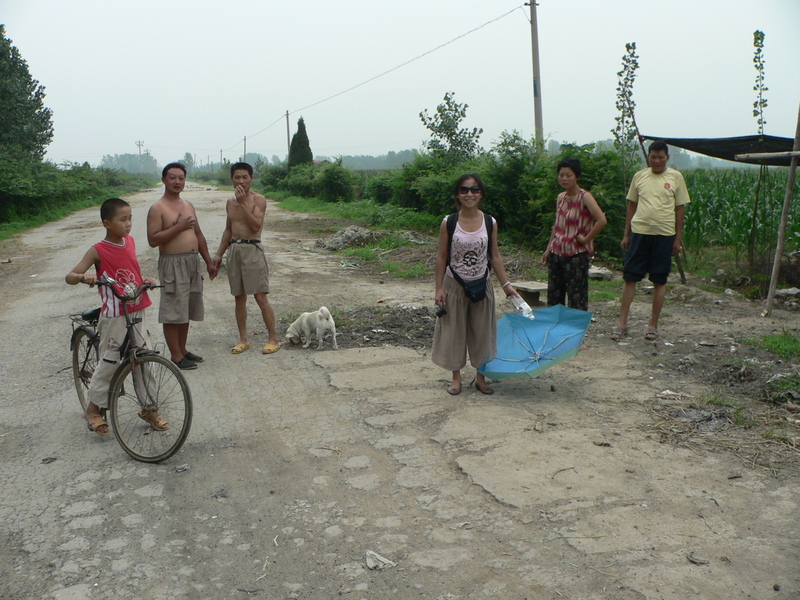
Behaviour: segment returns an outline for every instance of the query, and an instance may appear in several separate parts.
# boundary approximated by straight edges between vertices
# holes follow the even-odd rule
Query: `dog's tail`
[[[321,306],[319,310],[319,314],[326,320],[330,320],[331,316],[331,315],[327,307],[323,306]]]

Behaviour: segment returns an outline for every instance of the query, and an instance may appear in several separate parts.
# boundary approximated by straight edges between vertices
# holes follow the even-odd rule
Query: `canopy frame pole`
[[[800,107],[798,113],[798,118],[793,147],[793,151],[787,183],[785,196],[774,259],[773,266],[765,311],[762,313],[762,317],[770,316],[774,303],[774,299],[779,275],[781,259],[783,255],[788,216],[790,210],[794,188],[798,163],[798,156],[797,152],[800,151]]]

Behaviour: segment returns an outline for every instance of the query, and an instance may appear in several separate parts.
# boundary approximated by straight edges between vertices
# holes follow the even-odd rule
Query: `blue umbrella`
[[[577,354],[592,318],[592,313],[568,308],[561,304],[533,311],[535,319],[527,318],[518,313],[505,314],[497,322],[497,345],[498,349],[496,357],[477,370],[485,376],[495,380],[511,377],[536,377],[549,368]]]

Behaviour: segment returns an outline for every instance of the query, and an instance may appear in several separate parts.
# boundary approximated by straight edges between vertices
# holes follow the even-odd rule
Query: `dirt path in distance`
[[[184,448],[165,464],[145,465],[127,458],[113,438],[90,434],[82,420],[71,377],[68,315],[97,304],[94,290],[64,285],[63,277],[103,233],[96,209],[88,209],[0,244],[0,287],[0,478],[0,598],[19,599],[355,599],[669,599],[793,598],[800,596],[798,509],[797,429],[777,407],[760,401],[769,379],[795,370],[741,340],[797,326],[797,314],[778,311],[772,320],[758,317],[760,307],[733,297],[673,286],[657,344],[645,342],[646,299],[633,305],[630,339],[618,345],[607,338],[618,309],[614,302],[596,306],[587,350],[533,380],[511,379],[496,383],[493,397],[468,389],[455,398],[444,392],[449,374],[431,364],[424,332],[432,336],[432,278],[396,280],[344,264],[339,256],[315,247],[318,231],[332,224],[321,216],[289,214],[269,203],[264,238],[271,270],[272,300],[282,333],[293,315],[326,304],[337,316],[341,350],[286,347],[269,357],[256,350],[267,341],[253,301],[249,306],[254,349],[236,357],[229,352],[236,339],[233,303],[224,276],[205,285],[206,320],[191,326],[189,347],[207,358],[197,371],[187,373],[195,404],[194,425]],[[213,252],[224,228],[224,192],[194,184],[186,189]],[[155,275],[157,252],[146,245],[145,214],[161,190],[132,195],[135,237],[145,275]],[[737,426],[736,405],[749,409],[750,428]],[[391,562],[382,569],[370,569],[370,550]],[[153,307],[150,321],[156,341],[162,340]]]

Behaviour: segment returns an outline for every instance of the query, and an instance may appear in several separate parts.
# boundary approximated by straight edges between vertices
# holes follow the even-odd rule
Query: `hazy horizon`
[[[519,1],[441,0],[435,3],[412,0],[392,6],[357,0],[332,5],[243,0],[230,6],[204,0],[118,2],[37,0],[4,0],[2,21],[7,34],[28,64],[32,77],[46,87],[45,104],[53,110],[55,135],[45,157],[55,162],[99,163],[104,155],[138,153],[137,141],[163,165],[190,152],[200,161],[238,158],[247,135],[247,152],[283,156],[287,153],[286,110],[293,134],[299,117],[304,117],[315,156],[378,155],[421,147],[428,134],[418,116],[422,110],[434,111],[446,92],[454,92],[456,102],[469,104],[465,126],[484,128],[481,145],[490,148],[503,132],[517,131],[528,140],[534,135],[529,9]],[[627,42],[636,42],[640,66],[634,88],[637,121],[643,134],[671,137],[728,137],[758,133],[752,110],[754,100],[753,33],[757,28],[765,32],[766,134],[793,138],[797,122],[800,82],[794,62],[800,51],[800,2],[794,0],[730,1],[725,4],[678,0],[666,6],[628,0],[600,3],[590,0],[539,0],[538,16],[544,132],[547,139],[580,144],[608,139],[614,125],[617,76]]]

